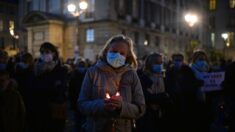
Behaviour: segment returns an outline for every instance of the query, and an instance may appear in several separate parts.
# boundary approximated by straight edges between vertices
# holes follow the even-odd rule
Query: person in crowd
[[[209,99],[210,97],[207,98],[209,100],[206,100],[206,93],[203,91],[202,87],[204,83],[204,80],[203,75],[206,73],[210,72],[210,65],[209,60],[207,55],[204,51],[198,50],[193,53],[192,60],[191,65],[190,63],[191,69],[192,69],[194,74],[197,79],[203,81],[202,86],[198,87],[197,92],[197,98],[201,103],[198,108],[198,112],[201,114],[197,115],[201,117],[201,123],[200,125],[203,130],[209,129],[209,126],[212,121],[212,116],[213,116],[211,112],[211,101],[208,101],[211,99]],[[203,119],[203,117],[207,117],[207,119]]]
[[[52,43],[46,42],[40,46],[40,56],[35,65],[35,70],[34,68],[35,75],[34,84],[32,88],[32,92],[34,104],[32,106],[33,110],[32,111],[33,119],[31,122],[31,127],[33,132],[62,132],[64,131],[66,115],[66,108],[65,101],[66,103],[66,98],[65,94],[67,90],[68,81],[67,74],[67,68],[64,67],[60,61],[58,50]]]
[[[172,97],[175,98],[174,101],[178,100],[179,95],[180,93],[180,89],[178,84],[177,77],[179,73],[177,72],[179,71],[181,67],[185,65],[184,61],[184,57],[183,55],[179,53],[180,54],[173,54],[172,57],[172,65],[170,65],[166,72],[166,79],[169,87],[169,91]]]
[[[228,115],[227,121],[228,127],[228,131],[230,132],[234,132],[235,130],[235,88],[235,62],[234,62],[227,66],[227,67],[225,71],[225,78],[223,83],[222,84],[224,90],[225,100],[225,108],[227,112],[226,112]]]
[[[87,69],[87,64],[82,60],[78,61],[77,60],[77,64],[76,62],[73,72],[72,70],[71,78],[69,84],[69,89],[68,94],[70,106],[70,117],[72,121],[73,121],[75,125],[74,127],[74,131],[78,131],[81,130],[81,125],[85,118],[80,112],[77,108],[77,100],[81,89],[82,83],[84,79]]]
[[[32,113],[31,114],[33,108],[31,107],[34,105],[34,101],[32,99],[34,98],[32,92],[34,85],[34,78],[35,80],[34,72],[33,67],[34,69],[34,61],[33,57],[30,53],[24,52],[26,53],[22,53],[18,58],[18,62],[16,64],[13,76],[13,78],[17,81],[18,85],[18,89],[20,93],[21,94],[25,105],[26,111],[26,120],[27,130],[32,119],[31,117],[33,116]]]
[[[191,67],[197,79],[202,80],[203,80],[203,73],[209,72],[210,69],[209,64],[209,60],[207,55],[204,51],[198,50],[200,51],[196,51],[193,53]]]
[[[0,70],[0,131],[3,132],[25,132],[25,109],[23,101],[21,96],[17,89],[17,84],[14,80],[10,79],[9,74],[6,70]]]
[[[173,123],[172,124],[172,129],[176,131],[186,132],[191,131],[189,132],[205,131],[207,130],[202,130],[200,123],[201,115],[200,116],[201,113],[199,109],[201,106],[201,102],[202,101],[198,100],[197,93],[198,95],[198,89],[203,85],[203,81],[196,78],[196,77],[193,71],[189,66],[184,63],[184,56],[181,54],[173,54],[172,57],[172,65],[167,69],[166,74],[166,80],[168,91],[172,100],[173,100],[173,105],[171,108],[171,119]]]
[[[146,131],[150,132],[167,131],[168,129],[166,125],[170,125],[170,121],[168,117],[166,116],[169,116],[167,105],[168,106],[170,102],[170,98],[167,92],[163,71],[163,58],[161,54],[156,53],[152,53],[146,58],[143,71],[139,71],[138,74],[142,85],[145,98],[146,102],[146,112],[144,116],[140,119],[138,120],[137,125],[138,129],[142,132]]]
[[[135,119],[139,117],[144,114],[145,110],[145,102],[143,93],[141,85],[135,69],[136,69],[137,65],[136,57],[133,51],[133,43],[131,39],[125,36],[121,35],[117,35],[109,39],[100,54],[100,60],[93,66],[87,70],[78,100],[78,107],[82,114],[86,115],[86,121],[83,125],[83,130],[87,132],[109,132],[113,131],[122,132],[130,132],[135,124]]]
[[[171,118],[173,123],[174,121],[172,128],[173,126],[176,131],[182,131],[181,127],[182,121],[182,109],[181,111],[182,106],[182,102],[181,102],[183,97],[182,92],[182,88],[180,83],[179,85],[180,80],[179,76],[183,74],[180,72],[182,67],[185,67],[186,65],[184,62],[184,57],[183,55],[179,53],[176,53],[172,55],[171,65],[167,68],[166,73],[166,82],[168,85],[168,92],[173,102],[172,105],[171,114],[172,118]]]

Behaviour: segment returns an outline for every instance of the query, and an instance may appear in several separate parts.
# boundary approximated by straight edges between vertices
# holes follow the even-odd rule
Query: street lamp
[[[228,37],[228,33],[222,33],[221,36],[224,40],[225,43],[228,48],[230,44],[227,42]]]
[[[228,41],[227,41],[229,36],[228,33],[222,33],[221,35],[222,39],[223,37],[224,43],[223,47],[224,57],[226,57],[226,46],[229,47],[229,45],[230,45]]]
[[[189,24],[190,27],[193,27],[198,21],[198,16],[195,14],[189,13],[184,16],[185,21]]]
[[[79,31],[78,33],[79,29],[79,24],[80,22],[79,17],[88,7],[88,3],[84,0],[82,0],[77,4],[72,3],[68,4],[67,8],[70,13],[75,17],[77,17],[77,33],[76,31],[77,35],[76,34],[77,38],[77,45],[75,46],[75,50],[78,52],[79,39],[79,33],[78,35]],[[78,58],[79,60],[79,54],[77,53],[73,53],[75,54],[74,56],[75,62]],[[79,8],[79,9],[77,8],[78,6]],[[77,49],[76,48],[77,46]]]
[[[85,11],[88,7],[88,3],[84,0],[80,1],[78,5],[79,7],[79,9],[78,9],[76,4],[72,3],[68,4],[67,8],[70,13],[74,16],[80,16],[81,13]]]

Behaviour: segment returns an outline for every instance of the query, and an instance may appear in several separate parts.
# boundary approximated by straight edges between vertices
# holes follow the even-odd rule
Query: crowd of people
[[[194,52],[190,62],[186,63],[183,54],[177,53],[172,55],[171,61],[166,61],[161,53],[152,53],[148,55],[143,59],[137,59],[135,54],[132,39],[122,35],[117,35],[109,39],[100,53],[95,64],[81,58],[70,59],[64,63],[60,58],[58,50],[52,43],[46,42],[41,45],[40,50],[40,57],[34,58],[30,53],[24,52],[19,53],[15,56],[9,57],[6,51],[0,50],[0,132],[92,132],[129,132],[133,131],[140,132],[170,132],[174,131],[185,132],[218,132],[235,131],[235,63],[225,64],[224,63],[219,66],[212,66],[206,52],[199,50]],[[220,90],[207,92],[202,90],[204,83],[203,74],[213,72],[225,72],[225,76]]]

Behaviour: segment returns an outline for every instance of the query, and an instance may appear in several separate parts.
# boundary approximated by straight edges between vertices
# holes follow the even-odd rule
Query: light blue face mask
[[[161,64],[154,64],[152,67],[152,72],[155,73],[161,73],[163,70],[163,65]]]
[[[126,58],[119,53],[108,52],[106,57],[107,61],[112,67],[117,68],[121,67],[121,66],[125,65]]]
[[[195,63],[196,67],[198,70],[206,72],[208,69],[208,65],[206,61],[202,60],[197,60]]]

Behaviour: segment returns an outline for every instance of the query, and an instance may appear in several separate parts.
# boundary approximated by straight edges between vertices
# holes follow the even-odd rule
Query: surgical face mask
[[[163,64],[154,64],[152,67],[152,72],[155,73],[161,73],[163,70]]]
[[[7,65],[3,63],[0,63],[0,70],[6,70]]]
[[[208,65],[206,61],[204,60],[197,60],[195,63],[195,64],[198,69],[199,70],[205,72],[208,70]]]
[[[42,60],[47,63],[53,61],[53,55],[50,53],[46,54],[42,54],[41,57]]]
[[[106,60],[107,58],[107,61],[112,67],[117,68],[121,67],[121,66],[125,65],[126,58],[119,53],[108,52],[107,55]]]

